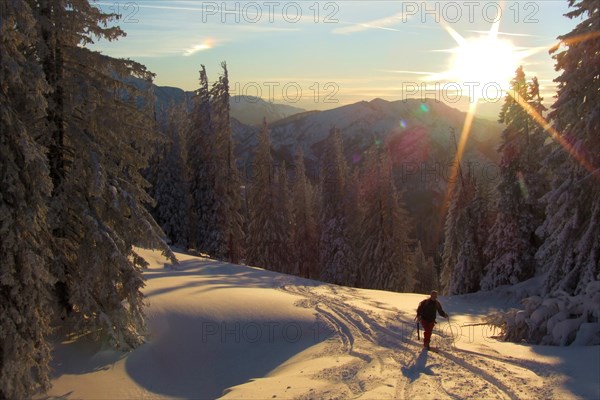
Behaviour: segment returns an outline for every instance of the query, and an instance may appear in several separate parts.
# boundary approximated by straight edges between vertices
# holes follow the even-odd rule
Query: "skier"
[[[424,348],[430,351],[430,340],[433,329],[436,322],[436,314],[439,313],[443,317],[447,319],[448,315],[443,309],[440,302],[437,299],[438,292],[434,290],[430,293],[430,297],[420,302],[417,311],[416,319],[420,322],[424,330]]]

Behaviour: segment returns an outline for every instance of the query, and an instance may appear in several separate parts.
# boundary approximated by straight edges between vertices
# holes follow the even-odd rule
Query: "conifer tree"
[[[353,249],[356,249],[356,256],[359,257],[361,248],[363,243],[363,231],[362,224],[364,217],[363,191],[364,187],[361,184],[361,172],[359,166],[354,166],[354,169],[347,175],[347,198],[346,213],[348,220],[350,242]],[[361,286],[361,272],[360,268],[357,268],[357,279],[356,284]]]
[[[444,252],[443,257],[442,282],[447,294],[462,294],[474,292],[479,290],[483,271],[483,255],[481,243],[477,233],[481,220],[481,215],[478,211],[480,208],[475,201],[477,197],[477,185],[475,179],[470,172],[462,178],[454,186],[449,209],[446,219]]]
[[[274,212],[276,244],[277,242],[274,269],[277,271],[289,274],[294,274],[294,268],[293,261],[291,256],[292,252],[291,246],[292,234],[291,205],[291,201],[289,193],[287,164],[284,161],[279,168],[279,172],[277,175],[275,196],[276,194],[275,208],[271,211]]]
[[[457,262],[460,243],[458,221],[461,211],[462,179],[459,182],[454,184],[451,191],[448,209],[445,220],[444,231],[444,240],[440,278],[440,283],[447,294],[454,268]]]
[[[366,160],[365,173],[361,179],[363,190],[361,232],[361,250],[359,262],[360,268],[361,286],[376,289],[411,292],[414,288],[415,282],[415,275],[413,259],[409,253],[408,233],[409,229],[408,219],[406,210],[401,206],[393,181],[391,163],[384,149],[374,145],[370,150]]]
[[[484,265],[483,246],[483,241],[485,238],[478,235],[479,230],[482,224],[483,218],[478,187],[475,177],[468,173],[466,179],[466,184],[463,188],[464,191],[463,204],[462,204],[464,212],[459,223],[461,226],[461,239],[460,248],[453,276],[453,281],[450,287],[451,293],[457,294],[470,293],[474,292],[480,289],[480,282],[482,278]]]
[[[569,4],[572,9],[565,16],[580,19],[579,24],[569,33],[559,37],[561,44],[552,50],[556,63],[555,68],[562,73],[555,80],[558,84],[558,93],[549,116],[554,128],[548,131],[551,137],[544,149],[545,156],[543,164],[550,178],[549,191],[541,198],[546,210],[544,221],[537,231],[543,241],[536,254],[539,271],[545,279],[539,293],[543,296],[525,299],[526,310],[507,319],[506,337],[512,340],[528,340],[537,343],[563,345],[598,345],[600,336],[598,301],[600,294],[600,199],[600,138],[597,134],[600,130],[600,11],[597,1],[585,0],[577,1],[571,0]]]
[[[294,170],[295,174],[292,189],[292,239],[293,257],[296,265],[295,272],[300,276],[306,278],[315,278],[314,272],[318,270],[318,264],[319,260],[318,251],[318,232],[314,204],[311,193],[311,185],[306,175],[304,158],[304,154],[301,147],[299,146],[295,161]]]
[[[183,147],[183,138],[185,115],[181,106],[172,105],[167,112],[167,120],[162,130],[166,140],[164,144],[160,146],[153,157],[147,178],[152,186],[148,192],[156,203],[151,212],[155,220],[163,230],[170,243],[187,249],[188,241],[188,192],[185,180],[185,171]]]
[[[326,148],[322,158],[321,205],[320,219],[321,223],[320,245],[321,279],[327,282],[344,285],[353,286],[356,281],[357,264],[354,252],[351,246],[350,233],[346,211],[346,181],[347,167],[344,157],[342,139],[340,129],[332,128],[326,144]]]
[[[532,277],[536,270],[534,254],[537,250],[535,232],[540,223],[536,196],[541,191],[535,188],[540,185],[538,170],[540,166],[536,155],[540,154],[539,148],[534,148],[538,143],[532,138],[532,134],[537,131],[535,123],[525,107],[520,102],[532,103],[532,91],[540,93],[535,80],[532,87],[527,84],[523,68],[519,67],[511,84],[512,95],[507,95],[501,111],[499,121],[506,124],[499,150],[501,154],[500,167],[500,177],[496,190],[498,195],[497,204],[497,214],[486,249],[486,255],[490,260],[486,267],[486,274],[482,281],[482,288],[488,290],[503,284],[514,284]]]
[[[46,103],[44,95],[49,91],[35,52],[31,51],[37,44],[38,37],[34,12],[26,1],[4,2],[0,7],[3,13],[0,22],[0,239],[0,399],[17,399],[30,398],[37,389],[47,390],[49,386],[49,372],[50,348],[47,337],[50,332],[51,302],[51,291],[54,279],[50,272],[50,258],[51,238],[47,226],[48,202],[52,187],[46,155],[48,138],[43,125]]]
[[[73,319],[76,331],[87,333],[93,332],[108,337],[116,346],[129,347],[141,343],[144,326],[142,288],[144,284],[141,271],[147,264],[134,249],[134,245],[160,247],[169,256],[174,257],[161,238],[162,232],[144,206],[153,201],[146,192],[147,183],[139,172],[146,167],[156,136],[148,90],[140,89],[131,83],[131,77],[142,78],[149,88],[153,75],[142,65],[130,60],[117,60],[85,48],[95,37],[110,40],[117,39],[124,34],[120,28],[108,26],[119,16],[105,13],[85,1],[48,0],[34,3],[41,39],[38,48],[44,73],[50,89],[47,96],[47,129],[50,137],[48,154],[53,187],[50,224],[56,247],[53,272],[57,278],[56,293],[65,315]]]
[[[438,286],[437,272],[435,268],[433,260],[431,257],[427,257],[424,253],[420,242],[418,242],[414,253],[414,266],[416,275],[414,291],[417,293],[428,293]]]
[[[559,38],[565,46],[554,49],[557,70],[562,73],[555,81],[559,83],[558,96],[549,115],[560,137],[554,137],[544,165],[552,172],[551,190],[544,197],[547,216],[539,231],[545,239],[537,254],[538,262],[546,268],[545,293],[561,290],[571,294],[581,294],[590,282],[600,280],[600,223],[600,166],[599,162],[600,146],[600,93],[598,89],[600,72],[600,10],[596,2],[588,0],[569,1],[572,10],[566,15],[570,18],[581,18],[581,22],[569,33]]]
[[[248,223],[247,240],[247,263],[253,265],[269,269],[275,269],[277,264],[277,255],[280,245],[277,233],[277,224],[274,211],[276,207],[276,191],[274,171],[271,153],[268,125],[265,118],[258,137],[258,143],[252,166],[252,181],[248,190],[250,219]]]
[[[214,250],[213,244],[217,237],[217,213],[216,172],[218,168],[215,146],[216,136],[212,122],[212,117],[209,86],[205,68],[203,64],[199,73],[199,87],[195,92],[192,101],[193,106],[186,135],[186,159],[189,194],[189,225],[188,230],[190,246],[199,251],[209,254]]]
[[[217,258],[235,263],[239,263],[244,254],[243,242],[244,238],[242,210],[242,187],[240,174],[234,154],[234,143],[231,130],[230,113],[229,78],[226,63],[222,62],[223,73],[213,85],[210,92],[211,98],[210,102],[213,127],[215,131],[214,154],[216,158],[215,171],[215,193],[217,202],[216,223],[216,234],[208,249],[210,254]]]

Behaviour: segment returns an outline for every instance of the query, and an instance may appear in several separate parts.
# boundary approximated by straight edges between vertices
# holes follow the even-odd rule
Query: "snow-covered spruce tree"
[[[354,165],[352,171],[347,175],[346,184],[346,209],[347,223],[349,230],[349,238],[351,247],[355,250],[356,258],[360,257],[360,250],[362,246],[363,233],[363,229],[361,225],[364,217],[364,208],[362,202],[364,196],[361,196],[363,187],[360,183],[361,175],[361,165]],[[361,286],[361,271],[360,266],[357,266],[357,274],[356,285]]]
[[[124,34],[118,27],[108,27],[118,16],[104,13],[86,1],[49,0],[35,3],[37,20],[42,39],[38,48],[45,76],[49,84],[47,129],[50,137],[49,153],[50,173],[54,186],[52,196],[50,225],[54,236],[55,248],[53,271],[58,280],[56,287],[57,300],[73,323],[76,332],[107,337],[114,344],[125,348],[141,344],[144,326],[142,286],[142,270],[147,264],[134,249],[134,245],[160,247],[169,256],[174,257],[162,239],[162,233],[143,204],[153,202],[145,190],[148,185],[139,172],[146,166],[156,134],[148,94],[125,82],[132,77],[142,78],[149,83],[153,76],[144,66],[132,61],[114,59],[85,48],[96,37],[113,41]]]
[[[442,276],[444,289],[449,294],[462,294],[474,292],[479,290],[483,269],[483,253],[479,238],[477,234],[481,218],[476,200],[477,196],[477,185],[475,179],[470,172],[464,177],[460,176],[459,180],[454,186],[450,205],[446,221]]]
[[[539,130],[525,108],[515,98],[528,103],[532,102],[530,86],[527,84],[523,68],[519,67],[511,84],[512,95],[507,95],[500,114],[499,122],[506,124],[499,149],[500,155],[500,178],[496,187],[497,197],[497,215],[485,251],[489,261],[486,267],[486,273],[482,281],[482,289],[489,290],[501,285],[518,283],[532,277],[536,270],[535,259],[537,244],[535,232],[541,221],[539,217],[537,199],[535,195],[539,195],[540,177],[537,171],[540,167],[539,160],[536,156],[540,154],[539,148],[533,147],[540,144],[532,138],[532,134]],[[539,92],[534,83],[534,90]]]
[[[422,247],[420,242],[417,242],[417,245],[414,254],[415,282],[414,292],[419,293],[428,293],[432,290],[438,287],[438,283],[437,272],[432,258],[426,256],[423,252]]]
[[[276,182],[276,187],[275,196],[276,194],[275,208],[271,211],[274,212],[276,241],[277,242],[274,270],[288,274],[293,274],[295,270],[293,262],[291,243],[292,238],[291,199],[289,191],[288,176],[288,170],[285,161],[279,167]]]
[[[355,285],[357,272],[357,267],[356,257],[351,246],[349,228],[346,213],[346,180],[347,168],[343,153],[342,139],[340,130],[334,127],[326,141],[326,148],[322,156],[321,169],[321,204],[320,221],[321,225],[320,244],[321,279],[327,282],[349,286]]]
[[[170,243],[187,249],[188,241],[188,192],[185,177],[185,168],[182,142],[186,115],[182,106],[171,105],[167,112],[167,118],[161,130],[166,140],[164,144],[159,147],[151,159],[149,172],[145,175],[151,185],[149,193],[156,203],[151,212],[155,220],[162,229]]]
[[[228,73],[226,63],[221,64],[224,72],[213,85],[210,92],[211,96],[210,104],[212,125],[215,131],[214,136],[215,140],[213,149],[216,161],[215,170],[216,222],[216,228],[217,234],[208,249],[210,254],[216,258],[235,263],[239,263],[244,254],[243,242],[244,238],[242,208],[242,187],[240,174],[234,154],[234,145],[231,128],[230,117],[230,102]]]
[[[292,243],[293,259],[296,265],[294,273],[305,278],[315,278],[314,273],[318,268],[319,259],[318,250],[319,245],[318,240],[318,232],[316,218],[311,193],[311,184],[307,178],[303,152],[300,146],[295,159],[294,170],[294,178],[292,184]]]
[[[47,139],[44,128],[44,122],[46,104],[44,95],[48,90],[34,49],[37,43],[36,21],[27,1],[5,2],[0,6],[3,12],[0,23],[0,249],[0,399],[19,399],[30,398],[37,389],[48,390],[50,350],[47,340],[50,329],[51,308],[50,302],[53,279],[49,269],[51,241],[46,222],[51,186],[45,146]]]
[[[368,151],[364,172],[360,179],[361,187],[362,220],[361,225],[361,243],[359,263],[360,273],[360,286],[375,289],[411,292],[414,288],[415,276],[412,259],[409,255],[408,233],[410,229],[406,210],[400,205],[398,196],[393,181],[391,163],[384,149],[379,146],[375,145]]]
[[[307,176],[309,184],[308,187],[308,195],[312,210],[314,215],[317,245],[314,256],[317,258],[314,265],[314,270],[309,271],[311,279],[319,279],[322,273],[323,267],[320,262],[321,259],[320,254],[320,249],[319,240],[320,240],[322,231],[320,221],[322,205],[322,187],[321,182],[318,178],[318,166],[316,171],[314,171],[315,175],[309,175],[310,172],[307,169]],[[315,182],[310,179],[314,176]]]
[[[444,229],[444,240],[442,258],[442,262],[440,274],[440,282],[446,294],[448,290],[454,268],[457,262],[460,241],[458,233],[458,223],[459,215],[461,211],[459,202],[461,193],[462,180],[451,186],[451,193],[448,208],[446,215]]]
[[[247,264],[274,270],[279,266],[277,255],[281,246],[278,222],[276,218],[277,198],[276,187],[269,135],[269,128],[265,118],[258,137],[258,143],[252,166],[252,179],[249,183],[248,193],[249,213],[250,219],[248,223],[247,238]]]
[[[600,8],[595,1],[583,0],[578,2],[569,1],[574,9],[566,15],[571,18],[584,18],[574,30],[559,38],[566,43],[566,49],[555,54],[556,69],[563,72],[556,80],[559,84],[558,97],[549,116],[565,144],[561,145],[556,137],[551,146],[551,152],[545,162],[553,174],[550,191],[545,197],[547,217],[540,230],[546,239],[537,255],[540,262],[549,269],[544,292],[549,293],[555,290],[562,290],[575,295],[584,291],[588,283],[599,279],[600,265],[600,214],[600,112]]]
[[[559,84],[558,94],[549,116],[559,135],[552,138],[544,164],[551,177],[550,190],[542,199],[546,207],[546,217],[538,232],[544,240],[535,256],[545,278],[541,296],[525,299],[526,309],[508,320],[507,337],[511,339],[562,345],[576,344],[583,345],[600,344],[600,311],[597,306],[600,299],[600,193],[600,69],[600,7],[597,1],[590,0],[572,1],[568,2],[573,9],[565,15],[570,18],[580,18],[581,22],[569,33],[560,37],[561,46],[553,49],[557,71],[563,71],[555,81]]]
[[[203,64],[200,71],[200,84],[192,100],[193,106],[187,127],[186,140],[186,160],[189,196],[189,222],[188,226],[189,240],[189,246],[201,252],[209,254],[215,251],[214,244],[218,239],[219,235],[217,224],[217,216],[218,205],[216,191],[216,172],[217,168],[216,145],[216,134],[213,127],[208,78]]]
[[[530,128],[529,143],[527,154],[528,180],[529,185],[527,189],[528,196],[526,198],[529,205],[539,226],[545,218],[545,214],[544,205],[541,199],[550,189],[551,173],[544,168],[543,161],[549,153],[549,146],[545,146],[548,135],[540,124],[532,122],[532,127]],[[531,110],[542,117],[547,110],[543,103],[543,99],[540,95],[540,90],[538,78],[534,76],[529,84],[529,99],[528,103]],[[536,235],[538,249],[541,239]]]

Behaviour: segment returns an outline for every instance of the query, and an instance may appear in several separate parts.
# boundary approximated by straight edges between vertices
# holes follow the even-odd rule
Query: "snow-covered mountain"
[[[435,169],[438,176],[434,178],[442,191],[445,187],[444,180],[448,174],[448,167],[452,163],[456,150],[455,138],[459,140],[466,114],[443,103],[431,101],[423,103],[419,100],[396,101],[392,102],[380,99],[374,99],[323,111],[314,111],[297,114],[270,124],[270,136],[275,158],[291,163],[299,145],[303,148],[308,168],[315,168],[322,151],[324,142],[333,126],[341,129],[346,157],[350,164],[359,164],[363,153],[371,144],[376,143],[390,147],[397,167],[400,171],[410,169],[411,175],[418,175],[422,172],[431,175],[430,171]],[[475,118],[465,150],[464,163],[472,163],[475,173],[492,176],[497,155],[495,150],[503,127],[496,122]],[[243,165],[251,165],[258,129],[254,127],[244,127],[234,123],[234,135],[237,142],[237,153]]]
[[[396,101],[392,102],[380,99],[376,99],[369,101],[364,101],[324,111],[315,111],[298,114],[278,121],[270,122],[271,139],[275,147],[285,147],[292,150],[301,143],[308,158],[314,158],[320,154],[320,144],[328,137],[330,129],[334,126],[341,129],[345,144],[354,151],[359,151],[375,140],[387,140],[415,130],[424,129],[428,140],[440,146],[453,148],[454,144],[451,140],[450,129],[454,129],[458,137],[462,128],[466,114],[443,103],[431,101],[423,103],[419,100]],[[468,151],[477,150],[483,157],[494,159],[495,149],[486,149],[486,144],[496,143],[502,128],[499,124],[488,120],[474,119]],[[246,143],[247,138],[237,138]]]
[[[281,104],[269,102],[257,97],[247,96],[231,96],[230,100],[231,116],[243,124],[251,126],[260,126],[264,117],[269,121],[276,121],[305,111],[306,110],[285,104]],[[179,88],[153,85],[157,110],[165,110],[172,104],[179,104],[193,96],[193,92],[185,91]]]
[[[261,126],[264,117],[269,121],[277,121],[282,119],[299,113],[303,113],[305,110],[300,108],[291,106],[286,104],[280,104],[269,102],[257,97],[247,96],[233,96],[230,98],[231,116],[244,124],[255,126]]]
[[[458,140],[467,114],[443,103],[430,100],[425,103],[415,99],[392,101],[377,99],[351,104],[324,111],[308,111],[285,104],[270,103],[259,98],[244,96],[232,96],[230,100],[233,133],[237,144],[236,152],[241,164],[250,163],[260,125],[264,117],[268,120],[275,158],[291,162],[298,146],[302,146],[308,162],[316,162],[321,154],[323,142],[333,126],[341,129],[347,158],[351,163],[360,161],[362,152],[375,141],[395,147],[395,156],[398,161],[423,163],[428,162],[449,164],[454,157],[456,145],[452,137],[452,130]],[[472,161],[482,165],[496,160],[497,154],[495,150],[502,128],[499,123],[475,117],[465,152],[465,161]],[[154,85],[157,110],[166,109],[171,103],[179,104],[194,94],[175,87],[163,87]]]

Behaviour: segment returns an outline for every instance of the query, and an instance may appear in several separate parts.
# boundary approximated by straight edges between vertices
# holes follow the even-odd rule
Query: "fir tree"
[[[340,129],[332,128],[326,144],[326,149],[322,158],[321,209],[320,218],[321,224],[320,245],[321,279],[327,282],[351,286],[355,284],[357,269],[355,255],[351,247],[350,234],[346,212],[346,180],[347,168],[343,154],[343,147]]]
[[[4,2],[1,6],[3,14],[0,18],[0,180],[0,313],[0,399],[17,399],[30,398],[37,389],[49,389],[49,374],[50,348],[47,337],[50,332],[52,276],[49,269],[51,238],[47,226],[48,202],[52,187],[44,143],[48,141],[43,125],[46,103],[44,96],[48,89],[35,52],[31,51],[37,44],[36,19],[27,1]]]
[[[217,238],[217,205],[216,184],[217,158],[215,152],[216,137],[213,126],[208,80],[204,64],[200,71],[200,84],[192,100],[193,108],[190,116],[186,138],[187,155],[186,160],[188,174],[189,206],[189,236],[190,246],[199,251],[210,254],[214,249],[212,245]]]
[[[384,149],[376,145],[371,148],[367,157],[364,176],[361,177],[362,197],[361,201],[363,218],[360,225],[362,231],[361,240],[362,244],[359,262],[360,268],[360,286],[376,289],[411,292],[414,288],[415,278],[413,258],[409,254],[407,211],[401,206],[393,181],[391,163]]]
[[[362,190],[364,189],[361,184],[361,172],[359,166],[355,166],[352,172],[347,175],[347,191],[346,212],[349,230],[349,238],[352,248],[356,250],[356,256],[359,257],[361,248],[363,243],[363,227],[361,226],[364,218],[364,208],[362,202]],[[357,279],[356,284],[361,285],[361,270],[359,266],[357,269]]]
[[[538,231],[545,239],[536,256],[539,263],[545,267],[546,278],[544,292],[550,293],[559,289],[571,294],[582,294],[589,283],[600,279],[600,183],[600,138],[598,134],[600,130],[600,38],[600,9],[594,0],[572,1],[568,2],[573,9],[566,15],[570,18],[582,18],[581,22],[569,33],[559,37],[565,47],[553,49],[557,70],[562,74],[555,80],[559,86],[557,98],[549,115],[559,135],[550,145],[550,151],[545,160],[545,165],[552,173],[551,189],[543,198],[546,205],[546,219]]]
[[[275,208],[271,211],[274,213],[276,242],[277,244],[276,249],[274,270],[292,275],[295,271],[293,263],[291,245],[292,235],[291,202],[289,191],[287,166],[284,161],[279,168],[276,183],[276,187],[275,196],[276,194]]]
[[[309,270],[311,279],[318,279],[321,277],[323,270],[323,266],[320,262],[321,258],[320,254],[321,248],[319,242],[322,232],[322,228],[320,222],[320,217],[322,214],[322,186],[319,181],[314,183],[309,179],[308,179],[309,185],[307,186],[308,190],[308,195],[309,201],[312,206],[315,224],[316,238],[317,244],[314,255],[316,260],[314,266],[314,270]],[[306,177],[308,178],[308,172]]]
[[[276,200],[276,187],[267,122],[265,118],[258,137],[258,143],[252,168],[252,181],[248,190],[250,219],[248,223],[247,240],[247,263],[269,269],[275,269],[278,264],[277,256],[278,250],[281,246],[280,238],[277,232],[278,228],[275,216]]]
[[[521,66],[511,84],[512,95],[507,95],[501,111],[499,121],[507,125],[502,136],[502,142],[499,148],[501,154],[500,169],[500,179],[496,189],[498,194],[496,219],[492,228],[485,254],[490,260],[486,267],[486,274],[482,281],[482,288],[488,290],[504,284],[514,284],[532,277],[536,269],[535,260],[536,244],[535,231],[541,222],[536,211],[539,192],[540,180],[538,175],[539,161],[536,156],[540,148],[534,149],[534,145],[540,145],[530,138],[536,130],[534,122],[525,108],[514,97],[519,97],[521,102],[532,103],[531,91],[540,93],[535,80],[531,90]]]
[[[56,246],[53,272],[58,279],[57,294],[66,314],[74,320],[76,330],[87,333],[92,332],[106,336],[115,344],[125,347],[141,344],[144,325],[142,288],[144,284],[141,271],[147,263],[135,252],[134,245],[161,247],[166,254],[173,255],[161,238],[162,233],[144,206],[153,201],[144,190],[148,185],[139,172],[146,167],[156,136],[148,93],[127,82],[133,77],[145,79],[148,88],[153,75],[142,65],[129,60],[118,60],[91,51],[85,47],[94,37],[115,40],[124,34],[118,27],[107,27],[118,15],[104,13],[87,2],[70,2],[63,0],[50,0],[35,4],[41,35],[39,50],[45,76],[50,88],[47,98],[47,127],[50,137],[49,153],[50,173],[53,185],[50,223]]]
[[[454,268],[457,262],[460,245],[460,239],[458,233],[458,221],[461,210],[460,197],[462,193],[462,181],[451,186],[452,189],[448,209],[445,220],[444,231],[444,241],[442,259],[440,282],[447,294]]]
[[[165,126],[162,130],[167,140],[157,151],[151,163],[150,172],[146,175],[151,185],[149,193],[156,203],[151,212],[155,220],[162,229],[169,241],[175,245],[187,248],[188,242],[188,214],[189,210],[187,205],[188,195],[187,186],[185,180],[185,172],[183,148],[182,144],[183,122],[185,118],[183,110],[181,106],[172,105],[169,109]]]
[[[234,145],[231,128],[230,113],[229,79],[226,63],[222,62],[223,73],[211,89],[211,118],[214,130],[215,143],[214,152],[216,158],[215,171],[216,219],[216,234],[208,249],[210,254],[217,258],[236,263],[240,262],[244,254],[243,242],[244,238],[242,210],[242,187],[240,174],[234,154]]]
[[[431,257],[427,257],[424,253],[420,242],[418,242],[414,253],[414,264],[416,281],[414,289],[415,293],[428,293],[435,288],[438,287],[438,283],[437,272],[435,268],[433,260]]]
[[[479,290],[483,269],[483,256],[481,240],[478,236],[478,228],[481,222],[480,208],[475,201],[477,197],[477,184],[470,172],[463,179],[463,175],[454,187],[452,195],[451,202],[446,220],[444,253],[443,257],[442,282],[448,294],[462,294],[474,292]]]
[[[319,277],[314,274],[318,269],[319,256],[318,255],[318,232],[313,200],[311,193],[311,185],[306,175],[304,159],[304,154],[301,147],[299,147],[295,163],[295,173],[292,190],[292,228],[293,258],[296,264],[295,273],[304,278],[312,278]]]
[[[507,316],[506,339],[521,341],[525,339],[536,343],[564,345],[597,345],[600,341],[598,298],[600,294],[600,203],[600,140],[598,134],[600,126],[600,9],[596,1],[585,0],[577,1],[568,1],[573,10],[566,14],[570,18],[580,18],[581,22],[569,33],[560,37],[561,45],[552,50],[560,76],[555,80],[558,84],[558,95],[549,115],[555,129],[549,129],[551,139],[544,149],[545,158],[543,163],[550,179],[549,190],[542,198],[546,213],[544,221],[537,232],[544,239],[536,254],[540,273],[545,277],[540,297],[536,296],[524,300],[526,307],[523,312]]]

